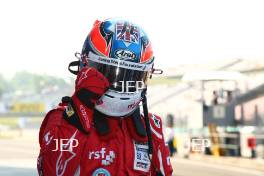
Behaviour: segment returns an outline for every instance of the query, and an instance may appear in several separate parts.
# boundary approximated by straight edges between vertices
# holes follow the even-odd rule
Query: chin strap
[[[152,163],[153,148],[152,137],[151,129],[150,127],[149,116],[147,104],[147,98],[146,96],[147,88],[145,88],[142,93],[142,98],[143,110],[145,123],[147,136],[148,138],[148,144],[149,148],[148,150],[150,162]],[[165,176],[156,168],[155,168],[156,170],[156,176]],[[155,165],[153,166],[155,167]]]
[[[94,120],[94,125],[97,130],[100,136],[101,135],[106,135],[111,132],[110,131],[109,125],[107,120],[107,116],[103,114],[96,110],[94,112],[93,122]]]
[[[142,137],[146,137],[147,136],[146,131],[146,130],[142,121],[141,120],[140,108],[138,107],[134,112],[132,115],[132,118],[133,124],[135,128],[138,135]]]
[[[142,100],[143,108],[144,118],[146,129],[146,131],[148,139],[148,144],[149,148],[148,151],[150,160],[152,160],[153,149],[152,136],[150,127],[149,116],[147,104],[146,91],[148,90],[145,88],[142,93]]]

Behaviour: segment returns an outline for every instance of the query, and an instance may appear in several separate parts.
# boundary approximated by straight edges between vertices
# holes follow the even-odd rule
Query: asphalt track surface
[[[0,176],[37,176],[36,165],[36,159],[38,152],[37,137],[36,140],[29,139],[31,140],[8,139],[0,139]],[[223,165],[217,165],[205,163],[197,161],[192,161],[187,159],[175,158],[171,159],[173,165],[174,171],[174,176],[264,176],[264,172],[234,167]]]

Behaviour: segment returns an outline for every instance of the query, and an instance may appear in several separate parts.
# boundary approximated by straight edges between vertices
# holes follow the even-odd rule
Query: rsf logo
[[[101,164],[104,165],[109,165],[114,162],[115,156],[115,155],[114,151],[110,150],[107,153],[106,148],[101,148],[101,150],[99,151],[90,151],[88,155],[88,159],[91,160],[101,160]]]
[[[120,49],[115,51],[115,55],[120,59],[121,59],[128,60],[126,59],[134,60],[136,58],[136,54],[131,51],[127,50]]]

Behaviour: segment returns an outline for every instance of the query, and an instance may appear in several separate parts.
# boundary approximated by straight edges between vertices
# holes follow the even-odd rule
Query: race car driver
[[[108,19],[104,21],[96,21],[85,42],[78,61],[71,62],[68,69],[77,76],[75,83],[75,91],[71,97],[63,97],[61,102],[57,108],[52,110],[47,114],[40,127],[39,137],[40,151],[37,164],[39,175],[50,176],[131,176],[141,176],[145,175],[158,176],[168,176],[172,174],[168,148],[165,144],[163,135],[161,118],[154,114],[148,113],[146,95],[146,84],[148,79],[155,70],[153,66],[154,59],[151,44],[145,32],[138,26],[126,20],[114,19]],[[78,70],[71,70],[73,65],[78,65]]]

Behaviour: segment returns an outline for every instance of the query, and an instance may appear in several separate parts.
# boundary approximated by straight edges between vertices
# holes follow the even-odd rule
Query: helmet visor
[[[109,58],[97,55],[90,52],[88,57],[87,60],[87,65],[88,67],[92,67],[96,69],[102,73],[108,80],[110,84],[110,89],[120,92],[134,92],[145,87],[147,83],[147,80],[149,76],[149,74],[152,68],[152,63],[143,63],[145,64],[131,62],[117,59],[115,58]]]

